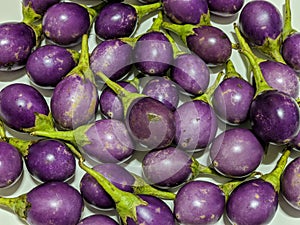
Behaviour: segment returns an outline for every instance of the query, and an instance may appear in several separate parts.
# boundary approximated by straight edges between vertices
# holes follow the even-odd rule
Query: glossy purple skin
[[[210,142],[212,141],[216,134],[218,127],[217,118],[211,106],[207,103],[203,101],[199,100],[192,100],[184,103],[177,108],[175,112],[176,135],[174,140],[175,144],[179,146],[179,148],[190,151],[196,151],[201,150],[207,147]]]
[[[42,15],[46,12],[49,7],[55,4],[60,2],[62,0],[24,0],[22,1],[24,6],[29,6],[38,14]]]
[[[102,119],[96,121],[85,133],[90,143],[84,144],[82,147],[85,153],[90,157],[96,161],[104,163],[115,163],[119,162],[124,161],[131,157],[134,152],[134,145],[132,140],[128,132],[124,123],[118,120],[112,119]]]
[[[126,119],[126,126],[131,136],[136,142],[136,149],[139,150],[146,150],[146,151],[157,148],[163,148],[169,146],[172,142],[174,138],[175,134],[175,130],[174,115],[172,111],[166,106],[158,100],[148,97],[143,97],[138,99],[132,104],[127,112]]]
[[[13,184],[19,180],[23,172],[23,163],[22,158],[18,150],[14,147],[8,143],[1,141],[0,144],[0,188],[4,188],[12,186]]]
[[[278,205],[278,193],[275,191],[273,186],[269,183],[260,179],[253,179],[245,182],[236,187],[230,195],[227,202],[226,207],[227,216],[232,223],[241,225],[258,224],[269,224],[273,218],[276,212]]]
[[[134,225],[138,224],[149,225],[156,225],[160,224],[169,225],[175,225],[175,219],[170,208],[169,207],[165,202],[158,198],[153,196],[147,195],[139,195],[140,198],[148,203],[147,205],[141,205],[137,207],[136,206],[137,218],[138,218],[136,223],[130,218],[127,219],[127,225]]]
[[[76,165],[75,157],[64,143],[60,141],[52,139],[45,139],[37,142],[31,145],[28,150],[28,154],[25,159],[26,166],[31,175],[38,180],[42,182],[55,181],[65,181],[72,177],[75,173]]]
[[[61,182],[47,182],[37,186],[27,193],[27,200],[31,206],[27,210],[27,220],[29,224],[40,225],[49,225],[53,224],[60,225],[72,225],[77,224],[80,219],[84,204],[81,196],[79,192],[75,188],[71,186],[67,183]]]
[[[251,125],[253,131],[263,142],[268,143],[268,142],[278,144],[286,143],[292,139],[299,131],[299,108],[294,98],[282,92],[276,91],[265,91],[254,99],[251,105],[249,113],[249,117]]]
[[[97,181],[90,175],[85,173],[80,181],[80,191],[83,197],[88,203],[97,208],[104,209],[111,209],[115,207],[115,204],[113,200]],[[134,177],[125,169],[121,166],[117,164],[113,163],[105,163],[103,164],[98,164],[92,168],[100,173],[119,189],[129,192],[134,192],[132,187],[135,181]]]
[[[143,34],[139,37],[134,47],[133,59],[135,67],[142,73],[153,76],[160,76],[164,75],[170,67],[173,61],[173,49],[171,44],[166,36],[162,32],[156,31],[152,31]]]
[[[91,215],[86,217],[80,220],[78,224],[76,225],[118,225],[118,223],[114,220],[108,216],[107,215],[97,214],[93,214]]]
[[[76,3],[72,2],[61,2],[51,6],[46,12],[43,17],[42,24],[44,33],[47,39],[54,43],[58,45],[65,46],[74,46],[78,44],[81,40],[82,35],[88,32],[90,25],[90,21],[89,14],[86,8]]]
[[[106,86],[101,93],[99,102],[101,113],[107,118],[111,118],[119,120],[124,120],[124,111],[123,106],[121,101],[115,93],[107,86]],[[138,93],[138,91],[136,87],[128,82],[124,81],[122,81],[117,82],[117,83],[128,91],[134,93]]]
[[[190,156],[186,153],[178,148],[172,147],[168,147],[163,149],[157,150],[153,150],[147,153],[142,160],[142,164],[143,174],[149,184],[157,186],[161,188],[166,188],[175,187],[184,183],[191,177],[192,173],[191,164],[192,166],[192,160]]]
[[[300,157],[296,157],[298,158],[293,159],[286,167],[281,177],[281,193],[285,200],[294,208],[298,210],[300,210],[300,184],[299,186],[300,180],[300,175],[299,177],[300,171]]]
[[[282,17],[280,12],[270,1],[256,0],[247,3],[243,8],[240,13],[239,18],[239,27],[241,32],[248,41],[253,44],[261,46],[265,43],[266,38],[276,39],[280,34],[282,30],[283,24]]]
[[[112,80],[114,81],[118,80],[123,77],[131,70],[132,66],[132,47],[125,42],[118,39],[113,39],[111,40],[105,40],[99,43],[93,50],[90,56],[90,67],[92,71],[93,71],[95,75],[100,71]],[[96,80],[99,79],[103,82],[101,79],[96,76]]]
[[[98,38],[103,39],[112,39],[131,36],[135,30],[137,23],[138,18],[137,13],[134,7],[129,4],[123,3],[110,3],[103,7],[100,11],[95,20],[95,32]]]
[[[264,149],[262,145],[252,132],[245,128],[234,127],[236,128],[231,128],[222,132],[213,140],[209,150],[209,154],[212,165],[218,172],[225,176],[232,177],[244,177],[248,175],[254,171],[260,164],[264,156]]]
[[[187,46],[190,50],[196,54],[209,65],[213,66],[223,64],[230,58],[232,51],[232,47],[231,42],[228,36],[221,29],[214,26],[201,26],[193,29],[194,34],[192,34],[186,37]]]
[[[265,79],[270,86],[289,95],[294,98],[297,98],[299,94],[299,78],[296,72],[290,67],[285,64],[278,62],[272,61],[266,60],[268,61],[261,62],[259,65]]]
[[[215,112],[220,119],[224,122],[231,125],[238,125],[244,122],[248,119],[250,106],[254,96],[255,90],[251,84],[245,80],[237,77],[230,77],[232,78],[225,79],[221,82],[214,92],[212,99],[212,104]]]
[[[163,8],[164,13],[166,14],[168,18],[172,20],[172,22],[179,24],[198,24],[200,21],[201,16],[205,14],[208,14],[208,5],[206,0],[190,0],[186,1],[168,0],[162,0]]]
[[[294,150],[299,151],[300,151],[300,132],[298,132],[296,136],[292,138],[290,142],[289,143],[289,144]]]
[[[33,83],[41,87],[47,87],[54,88],[62,78],[66,76],[76,65],[76,63],[71,54],[67,49],[56,45],[45,45],[38,48],[32,52],[28,59],[26,63],[26,71],[28,76]]]
[[[235,15],[240,11],[244,4],[244,0],[207,0],[209,11],[210,9],[210,13],[219,16],[226,17]]]
[[[80,126],[91,122],[95,120],[98,109],[99,103],[99,99],[98,92],[96,87],[91,81],[87,79],[83,79],[80,75],[76,74],[71,75],[66,77],[58,83],[54,89],[50,102],[50,106],[53,118],[56,124],[60,129],[69,130],[74,129]]]
[[[35,113],[47,115],[49,114],[49,107],[44,97],[38,90],[31,86],[26,84],[20,83],[13,83],[3,88],[0,92],[0,116],[3,122],[9,127],[15,130],[19,131],[23,131],[24,128],[30,128],[35,126],[35,120],[36,118]]]
[[[160,101],[168,107],[172,111],[176,109],[179,102],[179,91],[176,84],[167,77],[157,77],[148,81],[145,85],[141,93]]]
[[[171,79],[187,92],[193,95],[199,95],[203,93],[207,88],[209,84],[210,78],[210,72],[205,62],[198,56],[194,54],[186,53],[180,55],[176,57],[170,71],[170,75]]]
[[[180,188],[174,201],[174,214],[177,220],[180,224],[193,225],[202,225],[215,224],[219,220],[222,215],[224,211],[225,205],[225,196],[222,190],[215,184],[211,182],[203,181],[191,181],[186,184]]]
[[[18,22],[9,22],[0,24],[0,40],[1,44],[0,67],[0,71],[12,71],[20,69],[24,67],[28,58],[36,44],[36,38],[33,29],[24,23]]]
[[[282,56],[287,64],[295,70],[295,71],[300,72],[300,33],[294,33],[286,38],[283,42],[281,48],[281,50]]]

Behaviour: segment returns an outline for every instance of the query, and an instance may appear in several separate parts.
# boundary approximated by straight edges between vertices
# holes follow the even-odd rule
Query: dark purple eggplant
[[[42,16],[46,12],[49,7],[55,4],[60,2],[62,0],[42,0],[44,1],[38,0],[22,0],[22,3],[24,7],[30,7],[36,13]]]
[[[244,5],[244,0],[207,0],[209,10],[211,14],[222,17],[228,17],[237,15],[240,11]]]
[[[81,219],[77,225],[94,225],[98,224],[105,225],[118,225],[118,223],[113,219],[107,215],[103,214],[92,214],[90,215],[85,217]]]
[[[124,37],[128,37],[132,36],[137,28],[141,22],[142,18],[150,13],[155,11],[161,7],[161,2],[154,3],[145,5],[135,5],[123,2],[119,3],[120,2],[113,2],[106,5],[102,8],[98,14],[95,19],[95,24],[94,29],[96,34],[98,38],[106,40],[108,39],[112,39]]]
[[[77,224],[80,219],[83,209],[83,200],[79,192],[75,188],[71,186],[67,183],[61,182],[48,182],[39,185],[33,188],[28,192],[19,196],[11,198],[7,198],[3,197],[0,198],[0,204],[9,208],[21,219],[26,221],[30,225],[49,225],[53,224],[60,225],[72,225]]]
[[[208,4],[206,0],[189,0],[185,1],[169,0],[162,0],[162,8],[166,16],[173,22],[179,24],[193,24],[195,25],[200,23],[202,19],[208,19],[203,17],[209,17],[209,13]]]

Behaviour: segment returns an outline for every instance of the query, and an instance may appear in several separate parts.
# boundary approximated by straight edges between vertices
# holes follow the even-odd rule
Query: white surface
[[[293,225],[299,224],[300,219],[300,211],[294,210],[289,206],[280,198],[280,202],[278,210],[271,224],[276,225],[286,224]],[[0,22],[11,21],[20,21],[22,17],[21,14],[21,0],[14,0],[6,1],[2,0],[3,5],[0,10]],[[21,180],[11,188],[7,189],[0,189],[0,195],[5,196],[17,196],[27,192],[37,184],[29,175],[27,171],[25,170]],[[20,71],[9,73],[0,72],[0,89],[13,82],[21,82],[28,83],[28,79],[25,74],[25,70],[20,70]],[[279,158],[278,149],[272,148],[259,168],[258,171],[267,172],[271,170],[275,164],[273,163]],[[11,211],[1,208],[0,209],[0,216],[1,224],[10,225],[19,225],[26,224],[25,222],[18,219]],[[292,23],[294,28],[300,30],[300,15],[297,11],[300,7],[300,1],[292,0],[291,2],[292,14],[293,18]],[[218,19],[212,17],[212,23],[226,31],[229,36],[233,41],[232,36],[233,27],[232,23],[228,24],[226,20]],[[233,52],[232,58],[238,72],[245,75],[245,69],[244,64],[241,60],[240,56],[235,52]],[[141,171],[138,160],[133,159],[125,163],[128,169],[140,175]],[[76,175],[70,182],[74,187],[79,188],[79,182],[83,173],[78,167]],[[108,213],[86,207],[84,210],[82,217],[84,217],[93,213]],[[137,33],[144,31],[149,25],[152,19],[148,18],[142,24]],[[195,155],[201,163],[207,163],[207,153]],[[275,4],[282,13],[284,0],[272,0],[271,2]],[[229,224],[229,222],[224,218],[223,218],[216,224]],[[90,51],[95,45],[94,38],[90,42]],[[290,160],[296,156],[300,156],[299,152],[294,152],[291,156]],[[47,94],[47,100],[49,100],[49,91]],[[114,217],[114,212],[108,212]],[[172,208],[172,203],[168,201],[168,202]],[[87,2],[97,2],[95,0]],[[248,2],[249,0],[244,1]]]

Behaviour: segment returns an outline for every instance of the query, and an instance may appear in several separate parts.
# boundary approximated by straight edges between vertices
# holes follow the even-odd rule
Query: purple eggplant
[[[115,163],[124,161],[130,158],[134,152],[134,144],[124,123],[118,120],[112,119],[101,119],[89,124],[80,126],[73,130],[65,131],[53,131],[37,130],[31,133],[32,135],[37,136],[42,136],[50,138],[57,139],[70,142],[79,147],[87,157],[89,157],[93,161],[105,163]]]
[[[209,149],[209,157],[211,161],[213,168],[220,173],[225,176],[230,177],[239,178],[248,176],[256,170],[261,163],[263,159],[264,155],[264,148],[260,142],[255,136],[251,130],[244,128],[237,127],[228,129],[220,133],[212,142]]]
[[[74,46],[80,43],[81,39],[84,34],[88,33],[92,23],[92,21],[96,14],[96,11],[83,5],[73,2],[60,2],[55,4],[48,8],[43,17],[42,24],[44,34],[47,39],[53,43],[63,46]]]
[[[79,53],[76,51],[58,46],[49,44],[49,45],[40,46],[33,51],[28,58],[26,64],[26,71],[29,78],[34,84],[40,87],[47,88],[53,88],[75,67],[78,62],[79,57]]]
[[[228,17],[233,16],[238,14],[244,5],[244,0],[207,0],[208,7],[211,14],[222,17]]]
[[[203,17],[209,17],[209,13],[208,4],[206,0],[190,0],[186,1],[168,0],[162,0],[162,7],[164,12],[171,21],[178,24],[193,24],[195,25],[201,23],[199,22],[205,18]]]
[[[231,42],[229,38],[226,33],[219,28],[210,24],[210,21],[205,21],[197,25],[188,24],[180,25],[172,23],[166,21],[162,23],[162,27],[175,33],[181,38],[184,43],[188,48],[190,50],[200,57],[207,65],[214,66],[226,63],[230,57],[232,52],[232,47]]]
[[[13,198],[0,197],[0,204],[9,208],[21,219],[25,220],[29,225],[48,225],[52,224],[61,225],[72,225],[77,224],[80,219],[83,209],[83,200],[79,192],[73,187],[66,183],[62,182],[48,182],[39,185],[31,189],[29,192]]]
[[[133,66],[132,59],[133,50],[131,46],[126,42],[119,39],[110,39],[108,40],[104,40],[94,47],[90,56],[90,67],[94,74],[97,74],[99,71],[107,75],[110,79],[115,81],[119,80],[129,73]],[[95,75],[95,79],[97,83],[104,82]]]
[[[225,195],[220,187],[212,182],[196,180],[194,181],[190,181],[180,188],[178,192],[174,201],[174,214],[179,224],[198,225],[203,225],[214,224],[218,222],[224,212],[225,204]]]
[[[300,157],[295,158],[289,162],[281,176],[281,188],[280,190],[282,195],[287,203],[294,208],[298,210],[300,210],[300,185],[299,187],[300,178],[299,173],[300,175]]]
[[[179,102],[179,90],[176,84],[171,80],[167,77],[166,76],[162,77],[158,77],[150,79],[147,81],[143,88],[142,93],[148,96],[158,100],[160,101],[173,111],[176,109]]]
[[[9,127],[20,132],[24,132],[28,129],[33,129],[38,128],[39,117],[45,118],[49,123],[49,129],[53,128],[52,120],[49,116],[49,107],[44,97],[38,90],[31,86],[27,84],[21,83],[12,83],[3,88],[0,92],[0,116],[2,121]]]
[[[212,106],[210,99],[216,87],[222,76],[222,73],[220,73],[217,78],[215,82],[212,86],[207,89],[205,93],[201,95],[183,103],[175,110],[174,114],[175,118],[176,132],[174,142],[180,148],[189,151],[199,151],[205,149],[211,142],[214,138],[217,132],[218,127],[217,118]]]
[[[102,8],[98,14],[95,19],[95,24],[94,29],[96,34],[98,38],[103,39],[112,39],[124,37],[129,37],[134,34],[135,31],[142,18],[148,14],[155,11],[161,7],[161,3],[159,2],[151,4],[143,5],[135,5],[127,3],[112,2],[106,5]]]
[[[80,191],[84,199],[92,206],[99,209],[110,209],[115,208],[115,204],[112,198],[92,176],[87,173],[85,173],[82,177],[80,181]],[[113,163],[106,163],[102,164],[98,164],[93,167],[94,170],[100,173],[113,184],[118,188],[124,191],[133,193],[133,185],[135,180],[133,176],[125,169],[121,166],[117,164]]]
[[[238,125],[243,123],[247,121],[249,117],[249,112],[250,106],[254,96],[255,90],[253,86],[238,73],[237,73],[231,60],[226,63],[226,74],[224,78],[214,92],[212,98],[212,102],[213,108],[218,118],[227,124],[232,125]]]
[[[84,34],[82,40],[82,48],[80,57],[78,65],[71,70],[54,88],[50,102],[50,106],[52,115],[57,127],[60,129],[70,130],[78,127],[85,124],[93,122],[96,118],[96,115],[98,111],[99,101],[98,91],[94,80],[94,76],[90,68],[89,61],[88,42],[88,38],[87,34]]]
[[[300,117],[298,105],[294,98],[287,94],[271,87],[266,81],[256,58],[240,32],[238,27],[235,23],[234,29],[238,39],[240,47],[239,51],[247,57],[251,65],[256,85],[256,92],[250,107],[249,116],[251,127],[253,131],[263,142],[268,143],[282,144],[290,141],[299,131],[299,119]],[[278,132],[279,129],[282,132]]]
[[[250,44],[255,45],[263,52],[270,55],[272,58],[276,59],[276,61],[284,63],[284,61],[280,52],[281,39],[281,35],[283,28],[283,21],[282,16],[280,12],[272,2],[269,1],[259,0],[249,2],[244,6],[239,15],[239,28],[242,34],[245,38]]]
[[[107,86],[102,90],[99,101],[100,109],[101,113],[107,118],[111,118],[120,120],[124,120],[124,114],[123,107],[122,103],[118,97],[114,92],[112,92],[114,91]],[[120,81],[118,82],[117,82],[120,86],[124,88],[128,91],[134,93],[138,93],[138,91],[136,87],[130,82],[126,81]]]
[[[232,224],[248,225],[249,224],[266,224],[270,223],[274,216],[278,207],[278,196],[280,189],[280,178],[282,174],[287,163],[288,158],[290,154],[290,150],[287,147],[282,154],[275,167],[271,172],[265,174],[258,178],[254,178],[243,182],[239,185],[233,189],[228,198],[226,205],[226,214]]]
[[[113,219],[107,215],[101,214],[92,214],[90,215],[85,217],[81,219],[77,225],[95,225],[99,224],[104,225],[118,225],[118,223]]]
[[[210,175],[217,175],[218,173],[212,169],[199,163],[198,161],[189,154],[181,149],[171,146],[166,148],[151,151],[146,153],[142,161],[142,167],[143,175],[145,179],[149,184],[159,188],[173,188],[181,185],[186,182],[190,181],[197,177],[201,174]]]
[[[14,184],[20,179],[23,172],[23,161],[21,155],[16,148],[12,145],[1,140],[0,145],[0,188],[6,188],[10,187]]]
[[[46,12],[49,7],[60,2],[62,0],[42,0],[44,1],[36,0],[22,0],[24,7],[29,7],[33,9],[35,13],[42,15]]]

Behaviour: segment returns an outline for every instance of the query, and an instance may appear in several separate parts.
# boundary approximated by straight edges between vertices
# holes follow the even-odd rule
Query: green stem
[[[78,163],[81,169],[82,169],[87,173],[93,177],[111,197],[114,201],[115,202],[118,213],[124,224],[127,224],[127,218],[131,218],[135,221],[137,221],[136,207],[143,205],[147,205],[148,204],[136,195],[129,192],[123,191],[119,189],[101,174],[93,169],[85,165],[83,156],[81,154],[73,145],[67,144],[70,149],[73,153],[78,159]]]
[[[225,73],[221,72],[220,73],[219,72],[215,81],[205,92],[205,93],[193,99],[194,100],[200,100],[205,102],[211,105],[212,105],[211,101],[211,97],[213,94],[215,90],[218,86],[224,74]]]
[[[292,24],[291,20],[292,20],[290,4],[290,0],[285,0],[284,13],[284,25],[282,33],[282,39],[283,41],[290,35],[295,32],[297,31],[292,28]]]
[[[20,219],[26,220],[27,216],[27,211],[30,206],[30,203],[27,202],[27,196],[28,195],[24,194],[17,197],[11,198],[0,197],[0,205],[5,206],[12,210]]]
[[[142,177],[132,173],[135,179],[135,182],[133,186],[134,192],[136,194],[144,194],[154,196],[162,199],[169,200],[174,200],[176,196],[177,195],[171,192],[160,190],[150,185],[143,180]]]
[[[230,60],[229,59],[226,63],[225,70],[225,74],[224,79],[232,78],[233,77],[242,78],[242,76],[238,73],[237,72],[234,65],[233,66],[233,62]]]
[[[26,157],[28,155],[30,146],[35,143],[37,142],[35,141],[24,140],[12,137],[8,137],[10,138],[7,138],[7,142],[16,148],[17,148],[20,153],[23,157]]]
[[[100,77],[106,84],[108,87],[112,89],[115,94],[119,97],[122,103],[124,110],[124,115],[126,115],[128,109],[132,103],[134,101],[139,98],[145,97],[147,96],[139,93],[132,93],[128,91],[115,82],[109,79],[105,74],[100,71],[96,74],[96,75]]]
[[[221,175],[218,173],[213,169],[200,163],[195,159],[192,156],[192,162],[191,166],[192,174],[191,180],[198,177],[201,174],[203,174],[217,176],[219,177]]]
[[[138,20],[139,21],[145,16],[152,12],[153,12],[159,9],[162,5],[161,1],[158,1],[160,2],[150,4],[142,5],[130,5],[135,8],[136,12],[137,12]]]
[[[291,151],[290,149],[286,148],[277,162],[276,166],[270,173],[266,174],[264,174],[261,178],[267,182],[271,183],[273,186],[276,192],[279,193],[280,189],[280,179],[281,175],[283,172],[287,163],[287,161],[290,155]]]
[[[153,31],[161,31],[161,27],[163,22],[163,15],[162,11],[159,11],[156,18],[153,19],[153,22],[151,26],[148,30],[148,32]]]
[[[255,80],[256,86],[256,92],[254,98],[263,92],[269,90],[274,90],[273,88],[269,86],[264,77],[261,70],[259,65],[260,61],[260,59],[254,55],[250,47],[243,37],[242,36],[237,25],[238,24],[234,24],[234,28],[236,35],[238,39],[240,48],[239,51],[246,56],[250,63],[252,68],[253,74]]]
[[[194,28],[196,28],[196,26],[191,24],[187,24],[181,25],[172,23],[165,21],[161,24],[161,28],[162,27],[168,30],[173,32],[178,35],[185,44],[187,44],[187,43],[186,39],[188,35],[189,36],[194,34]]]

